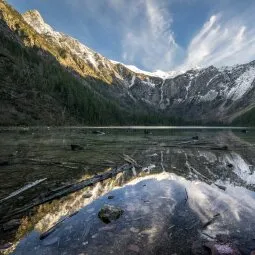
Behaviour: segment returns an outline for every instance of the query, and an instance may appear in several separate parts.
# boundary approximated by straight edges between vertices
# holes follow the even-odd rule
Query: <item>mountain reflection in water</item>
[[[94,163],[108,162],[110,168],[117,165],[123,164],[122,154],[130,155],[141,166],[120,174],[115,177],[79,191],[57,201],[40,206],[32,216],[26,217],[18,232],[20,240],[13,254],[175,254],[189,254],[193,243],[199,239],[212,240],[219,234],[227,235],[245,255],[255,248],[254,235],[255,220],[253,216],[255,207],[254,179],[254,132],[244,135],[240,131],[172,130],[153,130],[151,134],[143,134],[143,131],[124,130],[112,130],[106,131],[106,135],[92,135],[89,131],[79,130],[72,130],[68,135],[66,130],[61,132],[54,130],[41,137],[30,142],[27,156],[36,158],[40,155],[48,160],[51,154],[51,160],[67,160],[69,155],[72,162],[86,162],[86,169],[79,169],[76,174],[75,179],[82,179],[93,173],[93,167],[97,173],[101,167]],[[117,220],[106,225],[98,217],[98,213],[105,204],[117,206],[124,210],[124,214]],[[66,216],[78,210],[77,214],[63,220],[49,236],[40,241],[40,235]],[[77,143],[86,148],[82,151],[72,152],[67,150],[67,146],[72,143]],[[48,178],[48,186],[55,185],[54,173],[42,175],[39,169],[40,177]],[[33,224],[34,231],[25,230],[27,225]],[[65,140],[60,147],[60,139],[63,135]],[[226,150],[216,149],[228,145]],[[29,232],[26,237],[21,236],[23,232]],[[52,140],[47,139],[50,133]],[[210,222],[216,214],[217,218]],[[43,155],[42,150],[48,151]],[[105,171],[110,170],[105,167]]]

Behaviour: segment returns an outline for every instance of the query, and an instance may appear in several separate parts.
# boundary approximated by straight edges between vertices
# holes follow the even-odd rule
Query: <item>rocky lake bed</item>
[[[255,129],[211,128],[131,128],[2,128],[0,142],[1,146],[0,169],[0,249],[3,254],[220,254],[250,254],[255,248],[255,220],[254,216],[255,202]]]

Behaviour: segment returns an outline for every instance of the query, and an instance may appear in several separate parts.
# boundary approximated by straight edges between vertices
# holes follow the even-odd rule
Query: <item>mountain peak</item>
[[[30,10],[26,12],[22,15],[24,19],[25,18],[29,19],[28,18],[36,20],[41,22],[44,23],[44,21],[39,11],[37,10]]]
[[[43,34],[52,33],[53,31],[52,27],[45,23],[45,22],[42,16],[38,10],[29,10],[22,15],[25,21],[35,29],[38,33]]]

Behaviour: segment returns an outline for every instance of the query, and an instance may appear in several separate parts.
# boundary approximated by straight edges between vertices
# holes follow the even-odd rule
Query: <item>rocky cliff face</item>
[[[132,94],[157,107],[167,114],[171,114],[175,116],[181,116],[191,120],[193,119],[207,121],[212,121],[221,120],[226,122],[231,121],[238,116],[254,107],[255,89],[255,61],[248,64],[237,66],[230,68],[224,68],[218,69],[212,66],[201,70],[192,70],[173,78],[163,80],[153,86],[149,86],[145,89],[143,85],[136,84],[131,88]]]

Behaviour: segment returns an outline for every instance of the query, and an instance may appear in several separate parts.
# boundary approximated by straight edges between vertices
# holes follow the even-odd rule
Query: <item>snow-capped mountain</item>
[[[178,116],[185,116],[185,118],[190,120],[195,119],[209,120],[213,121],[218,119],[228,121],[232,120],[236,117],[250,109],[254,106],[255,92],[255,61],[248,64],[236,66],[231,68],[224,68],[218,69],[212,66],[201,70],[191,70],[174,78],[163,80],[160,85],[153,87],[145,90],[142,85],[133,86],[132,88],[133,94],[139,95],[147,102],[154,104],[154,107],[158,107],[163,111]]]
[[[72,58],[77,64],[80,74],[100,79],[114,86],[110,86],[104,91],[104,95],[112,99],[115,97],[122,98],[123,106],[133,103],[142,107],[150,107],[167,115],[181,117],[188,120],[221,121],[230,121],[254,107],[255,97],[255,61],[247,64],[230,67],[217,68],[212,66],[207,68],[190,70],[185,72],[165,72],[159,71],[151,73],[143,71],[133,66],[127,65],[108,59],[84,45],[77,40],[69,36],[59,32],[54,31],[52,27],[46,24],[38,11],[29,11],[24,14],[23,17],[27,23],[35,29],[39,34],[44,36],[49,42],[64,50],[68,59]],[[65,65],[69,66],[69,59]]]
[[[130,70],[137,74],[143,74],[147,76],[156,77],[164,79],[168,79],[173,78],[178,75],[185,73],[185,71],[172,71],[166,72],[159,70],[158,70],[154,72],[150,72],[142,70],[133,65],[126,65],[122,63],[112,60],[110,61],[114,64],[120,64],[124,66]]]
[[[117,61],[109,60],[100,54],[94,51],[86,46],[82,44],[77,40],[71,37],[59,32],[54,31],[54,30],[51,26],[44,22],[43,18],[37,10],[32,10],[34,11],[29,11],[23,14],[23,17],[26,21],[29,24],[40,34],[44,35],[50,38],[61,47],[66,48],[72,52],[73,54],[87,62],[91,65],[98,70],[101,66],[111,69],[117,65],[121,65],[127,68],[131,71],[137,74],[142,74],[147,76],[156,77],[164,79],[171,78],[185,72],[183,71],[176,71],[164,72],[160,70],[153,72],[149,72],[141,70],[135,66],[130,65],[126,65]]]

